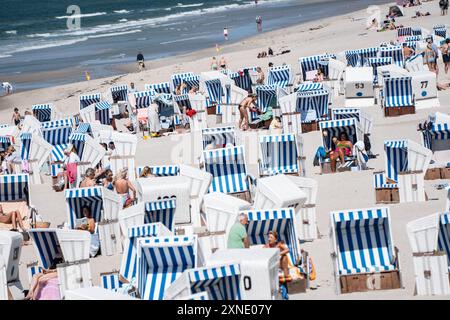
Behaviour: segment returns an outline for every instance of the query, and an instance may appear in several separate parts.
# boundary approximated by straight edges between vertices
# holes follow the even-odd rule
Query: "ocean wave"
[[[26,36],[29,38],[35,38],[40,37],[45,38],[52,37],[52,34],[50,33],[39,33],[35,34],[31,34]]]
[[[64,16],[54,17],[57,19],[62,19],[75,18],[79,18],[92,17],[105,15],[108,13],[104,12],[95,12],[97,13],[80,14],[72,15],[68,16]]]
[[[12,34],[16,35],[17,34],[17,30],[9,30],[4,32],[7,34]]]
[[[10,54],[29,51],[35,50],[44,49],[69,45],[71,45],[88,40],[88,37],[81,37],[83,38],[79,38],[68,40],[55,41],[42,43],[38,43],[32,44],[28,46],[23,46],[15,48],[10,51],[6,52],[6,54]]]
[[[204,3],[187,4],[185,5],[182,3],[178,3],[176,7],[181,8],[197,7],[200,7],[204,5]]]
[[[11,57],[13,55],[6,54],[2,55],[4,54],[0,54],[0,59],[5,58]]]
[[[121,19],[117,21],[121,22],[126,22],[129,20],[127,19]]]
[[[185,38],[169,41],[159,43],[162,45],[169,44],[170,44],[174,43],[187,41],[203,38],[205,38],[205,36],[197,36],[193,37]]]
[[[123,35],[128,34],[130,34],[142,32],[143,31],[139,29],[137,30],[133,30],[129,31],[119,32],[109,33],[96,35],[88,36],[87,38],[91,39],[107,37]]]
[[[123,9],[124,10],[117,10],[113,11],[114,13],[121,14],[126,14],[131,13],[131,11]]]

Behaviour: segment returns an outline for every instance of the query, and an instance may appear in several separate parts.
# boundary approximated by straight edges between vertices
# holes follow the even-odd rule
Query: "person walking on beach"
[[[256,19],[257,30],[258,32],[262,32],[262,18],[261,16],[257,16]]]
[[[440,8],[441,10],[441,14],[442,16],[447,15],[448,11],[449,4],[449,0],[440,0],[439,3]]]
[[[218,70],[218,66],[216,57],[212,57],[211,63],[210,66],[211,70],[216,71]]]
[[[2,85],[2,87],[6,95],[12,94],[13,90],[13,89],[12,85],[8,82],[3,82]]]
[[[143,71],[141,70],[145,69],[145,60],[143,55],[142,52],[139,51],[137,55],[137,60],[139,71]]]
[[[19,109],[18,108],[14,108],[14,113],[13,111],[12,119],[14,123],[15,126],[18,126],[19,125],[21,120],[21,116],[19,112]]]
[[[444,65],[445,74],[449,74],[448,73],[450,62],[450,39],[446,39],[444,43],[441,47],[442,56]]]
[[[224,57],[221,57],[220,62],[220,67],[222,70],[226,70],[227,67],[227,63]]]
[[[228,39],[228,29],[226,26],[223,31],[224,37],[227,42]]]

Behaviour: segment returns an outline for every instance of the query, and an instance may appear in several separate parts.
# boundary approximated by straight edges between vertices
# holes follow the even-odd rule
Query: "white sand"
[[[400,266],[404,284],[404,289],[342,295],[336,296],[330,256],[330,244],[328,234],[330,210],[371,207],[376,205],[374,191],[372,187],[372,171],[342,173],[330,175],[320,175],[318,167],[312,168],[312,161],[315,149],[321,144],[319,132],[304,133],[305,151],[307,158],[307,175],[318,180],[319,186],[317,213],[319,230],[323,237],[311,243],[307,243],[303,246],[312,255],[318,275],[318,290],[309,290],[306,294],[290,296],[293,299],[413,299],[414,283],[414,273],[410,248],[406,233],[406,222],[444,210],[446,194],[437,190],[432,186],[442,181],[426,181],[426,192],[431,200],[423,203],[400,204],[390,205],[394,242],[400,250]],[[266,67],[269,61],[277,65],[285,62],[292,65],[295,71],[299,70],[298,57],[327,52],[338,52],[348,49],[354,49],[378,45],[381,41],[388,41],[396,38],[396,31],[378,32],[365,30],[365,10],[354,13],[300,25],[268,33],[228,46],[222,50],[229,63],[229,68],[235,70],[241,67],[259,65]],[[106,92],[110,86],[104,82],[114,79],[113,77],[57,87],[14,94],[0,99],[0,123],[9,122],[13,107],[20,107],[22,114],[25,107],[30,108],[32,104],[52,102],[64,113],[75,113],[78,108],[78,97],[79,93]],[[374,126],[371,138],[373,152],[380,155],[377,159],[369,161],[369,165],[376,170],[384,170],[383,140],[395,138],[409,138],[421,144],[421,135],[416,131],[417,123],[424,120],[435,111],[450,113],[450,90],[439,93],[441,108],[418,110],[416,114],[393,118],[384,118],[381,109],[376,106],[366,109],[374,118]],[[198,73],[209,68],[210,57],[217,54],[212,48],[180,57],[162,60],[148,65],[165,65],[160,67],[140,73],[130,73],[118,79],[116,83],[126,83],[135,82],[138,90],[144,89],[144,83],[165,82],[173,72],[188,71]],[[42,214],[55,226],[66,220],[65,204],[63,194],[52,191],[49,180],[44,186],[32,186],[32,200]],[[168,164],[172,148],[177,143],[170,136],[158,139],[140,140],[137,155],[137,165],[146,164]],[[433,16],[411,19],[415,8],[407,9],[406,17],[397,19],[398,23],[408,26],[420,25],[431,31],[433,25],[439,23],[448,23],[448,17],[440,17],[437,0],[422,5],[422,11],[430,11]],[[120,268],[120,256],[91,258],[91,265],[94,284],[99,284],[99,273]],[[255,59],[259,51],[266,50],[269,45],[276,51],[286,45],[292,53],[268,59]],[[25,264],[36,259],[32,246],[26,246],[22,254],[21,273],[23,285],[27,286]],[[440,80],[449,82],[450,76],[441,74],[444,67],[440,64]],[[343,97],[335,99],[334,106],[343,106]],[[256,163],[250,163],[250,171],[256,175]],[[319,30],[309,31],[309,27],[325,26]],[[387,12],[387,4],[382,9],[382,14]]]

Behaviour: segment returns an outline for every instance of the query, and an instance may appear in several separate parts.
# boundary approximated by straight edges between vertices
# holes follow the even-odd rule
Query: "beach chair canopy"
[[[202,129],[202,141],[203,149],[206,149],[207,145],[212,145],[214,149],[224,147],[228,144],[236,145],[235,127],[218,127],[216,128],[208,128]]]
[[[412,87],[412,77],[399,77],[397,78],[386,78],[384,81],[384,100],[383,105],[385,108],[394,107],[399,107],[414,106],[414,99]]]
[[[310,83],[303,83],[297,86],[294,91],[299,92],[307,92],[311,91],[322,90],[325,88],[323,83],[316,82],[312,82]]]
[[[261,159],[260,169],[262,174],[267,175],[294,173],[298,173],[300,170],[298,162],[299,155],[296,136],[293,134],[286,134],[282,135],[269,135],[261,136],[259,140],[260,145]]]
[[[205,170],[213,176],[209,192],[237,193],[249,191],[249,185],[245,161],[244,148],[243,146],[236,146],[234,147],[224,148],[213,150],[209,150],[203,151],[203,155],[205,163]]]
[[[95,140],[87,134],[77,133],[72,133],[69,138],[69,142],[76,148],[78,155],[83,163],[90,163],[90,167],[95,167],[101,160],[106,152],[106,150]]]
[[[332,54],[324,54],[320,55],[317,55],[299,58],[299,62],[302,75],[304,82],[306,79],[306,73],[312,71],[318,70],[319,68],[319,62],[323,60],[326,60],[330,58],[336,59],[336,55]],[[327,74],[326,70],[325,69],[324,72],[326,76]]]
[[[79,102],[80,110],[92,104],[97,103],[101,101],[101,94],[99,93],[93,93],[95,94],[81,95],[79,97]]]
[[[240,264],[222,264],[224,265],[210,266],[185,270],[181,276],[166,290],[165,299],[172,299],[174,294],[179,293],[180,289],[187,290],[191,294],[206,292],[212,300],[241,300],[240,279]]]
[[[250,74],[244,69],[243,71],[235,72],[229,74],[229,76],[234,82],[236,86],[249,92],[252,92],[252,80]]]
[[[57,263],[72,262],[89,259],[90,237],[90,233],[86,231],[76,230],[68,230],[52,228],[38,228],[29,230],[30,237],[33,241],[33,245],[40,264],[44,269],[48,269]]]
[[[113,102],[116,101],[128,101],[128,86],[124,84],[120,85],[112,86],[110,89],[111,94]]]
[[[394,246],[392,238],[391,230],[389,209],[385,207],[374,208],[334,211],[330,213],[334,248],[336,256],[337,272],[340,275],[344,275],[398,270],[394,254]]]
[[[23,118],[21,132],[24,133],[35,133],[41,135],[42,135],[41,124],[41,122],[35,117],[31,115],[25,115],[24,120]]]
[[[154,92],[152,91],[139,91],[141,92],[136,92],[133,94],[135,101],[135,107],[138,109],[142,108],[146,108],[150,106],[153,100]]]
[[[430,163],[432,152],[428,149],[410,140],[407,139],[403,140],[389,140],[384,142],[384,150],[386,154],[386,174],[389,179],[396,181],[398,181],[398,174],[400,173],[412,171],[422,171],[425,173]]]
[[[171,79],[173,87],[173,92],[177,86],[184,82],[185,83],[190,87],[194,86],[199,87],[200,76],[193,75],[195,74],[191,72],[188,72],[184,73],[172,74]],[[185,93],[187,92],[182,92]]]
[[[179,174],[179,166],[177,165],[161,165],[159,166],[148,166],[150,169],[150,173],[154,176],[158,177],[171,176],[178,176]],[[136,170],[137,170],[137,175],[139,178],[145,166],[138,166]]]
[[[53,104],[49,103],[46,104],[37,104],[32,106],[32,110],[33,112],[35,117],[41,122],[51,121],[53,110]]]
[[[360,116],[361,110],[360,108],[333,108],[332,111],[332,120],[341,120],[345,119],[354,118],[358,121],[360,120]]]
[[[325,120],[328,118],[328,112],[329,114],[328,105],[330,92],[326,90],[314,90],[316,91],[297,92],[297,99],[296,110],[301,113],[302,122],[306,123],[314,121]]]
[[[23,133],[20,137],[22,142],[21,149],[21,160],[36,161],[37,163],[37,167],[41,167],[45,162],[48,158],[53,148],[50,144],[41,137],[39,135],[27,133]]]
[[[187,110],[192,108],[189,95],[187,94],[183,94],[179,95],[175,95],[173,96],[173,100],[177,103],[178,107],[178,108],[182,109],[183,107],[187,109]]]
[[[381,58],[387,57],[391,57],[393,59],[393,63],[401,67],[403,67],[403,63],[404,59],[403,54],[403,50],[402,46],[390,46],[388,47],[380,47],[379,56]]]
[[[75,133],[90,134],[88,135],[93,136],[93,132],[92,127],[90,123],[86,123],[82,122],[77,127],[74,132]]]
[[[284,88],[291,84],[292,77],[292,73],[291,66],[289,65],[285,65],[281,66],[278,66],[270,68],[268,72],[267,85],[272,86]]]
[[[262,112],[266,112],[269,107],[270,106],[274,107],[272,106],[276,105],[277,91],[277,87],[273,85],[261,85],[256,87],[257,100],[257,104],[259,108]]]
[[[446,37],[446,26],[442,24],[438,24],[433,26],[433,31],[434,35],[441,37],[445,39]]]
[[[110,113],[111,105],[106,101],[102,101],[100,102],[95,104],[95,119],[99,121],[101,124],[105,125],[109,125],[111,124]]]
[[[345,55],[347,60],[347,65],[349,66],[356,67],[360,67],[364,65],[368,59],[376,57],[379,51],[379,47],[372,47],[368,48],[364,48],[355,50],[351,50],[345,51]]]
[[[411,36],[412,34],[412,27],[402,27],[397,29],[397,36],[400,37]]]
[[[222,102],[222,97],[224,94],[221,82],[219,79],[214,79],[212,80],[208,80],[204,82],[207,90],[207,94],[210,102],[214,102],[220,105]]]
[[[198,255],[197,240],[197,236],[173,236],[169,237],[157,237],[138,239],[138,249],[137,286],[142,300],[163,300],[165,289],[179,277],[185,270],[197,267]]]
[[[423,143],[425,147],[433,151],[437,151],[450,150],[450,116],[439,112],[436,112],[431,122],[432,122],[431,128],[426,130],[422,131],[423,135]]]
[[[83,207],[88,207],[95,222],[100,222],[103,220],[108,219],[112,220],[117,218],[119,209],[122,205],[121,200],[118,194],[103,187],[91,187],[87,188],[74,188],[65,190],[65,196],[67,208],[69,228],[76,228],[77,220],[83,218]]]
[[[348,135],[349,140],[351,141],[353,145],[360,140],[358,130],[357,123],[357,119],[353,118],[349,118],[345,119],[339,120],[321,121],[319,124],[319,127],[322,132],[325,130],[329,133],[325,136],[322,134],[323,140],[322,138],[324,148],[327,150],[333,150],[337,147],[333,145],[332,138],[335,136],[339,138],[340,134],[344,132]]]
[[[10,136],[0,136],[0,147],[6,150],[9,146],[14,144],[14,138]]]
[[[20,201],[24,201],[29,202],[29,178],[28,174],[12,174],[8,175],[0,175],[0,202]]]
[[[247,233],[250,245],[258,245],[267,244],[269,231],[276,231],[278,235],[278,240],[284,242],[289,249],[289,256],[292,264],[296,265],[299,260],[300,254],[300,250],[298,242],[298,239],[295,227],[295,213],[293,208],[278,208],[280,209],[254,210],[241,211],[241,213],[247,214],[249,222],[247,226]]]
[[[160,93],[171,94],[170,82],[162,82],[164,83],[146,84],[145,85],[145,90],[148,91],[152,91],[156,93]]]
[[[73,120],[74,119],[70,118],[63,119],[57,120],[42,123],[42,134],[44,139],[53,146],[52,155],[52,161],[62,161],[64,157],[63,151],[67,148],[69,142],[69,138],[72,133]]]
[[[387,57],[381,58],[377,57],[373,57],[371,58],[367,58],[366,61],[366,65],[373,68],[374,82],[375,83],[379,82],[378,81],[378,67],[382,66],[387,65],[393,64],[393,58],[391,57]]]
[[[115,146],[114,155],[117,156],[135,156],[136,152],[138,140],[136,136],[130,133],[124,133],[122,132],[101,130],[99,133],[98,139],[100,143],[104,143],[108,144],[111,142],[113,142]]]
[[[145,238],[163,236],[169,236],[173,234],[162,224],[158,222],[159,223],[152,223],[134,226],[128,228],[126,236],[126,240],[124,246],[124,251],[122,255],[122,261],[120,270],[120,274],[130,282],[134,276],[135,277],[137,273],[137,239],[141,238]]]
[[[172,198],[173,199],[167,199],[156,201],[150,202],[146,202],[145,207],[145,213],[144,222],[145,224],[161,222],[169,231],[174,231],[174,218],[176,206],[176,199]]]
[[[182,93],[185,94],[189,92],[193,87],[199,88],[200,86],[200,76],[198,75],[191,75],[183,78],[182,80],[186,85],[187,86]]]

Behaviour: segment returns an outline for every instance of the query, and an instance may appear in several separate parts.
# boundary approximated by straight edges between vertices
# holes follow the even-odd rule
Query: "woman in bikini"
[[[114,189],[113,177],[113,173],[112,170],[108,169],[106,169],[104,173],[105,177],[103,182],[103,186],[107,189],[113,191]]]
[[[248,130],[249,126],[249,122],[247,109],[249,109],[252,111],[257,112],[259,111],[255,105],[256,99],[257,101],[257,96],[255,95],[250,95],[242,101],[239,106],[240,119],[239,122],[239,128],[242,130]]]
[[[1,204],[0,205],[0,223],[8,224],[12,224],[12,228],[11,231],[18,231],[17,227],[19,227],[23,232],[27,232],[24,226],[22,221],[23,219],[19,211],[15,210],[8,213],[5,213]]]
[[[124,168],[125,169],[120,170],[116,176],[114,180],[114,186],[117,193],[121,196],[122,200],[122,204],[124,208],[131,206],[131,205],[134,201],[136,197],[136,190],[132,183],[128,180],[128,169]],[[132,191],[132,195],[130,197],[130,190]]]

